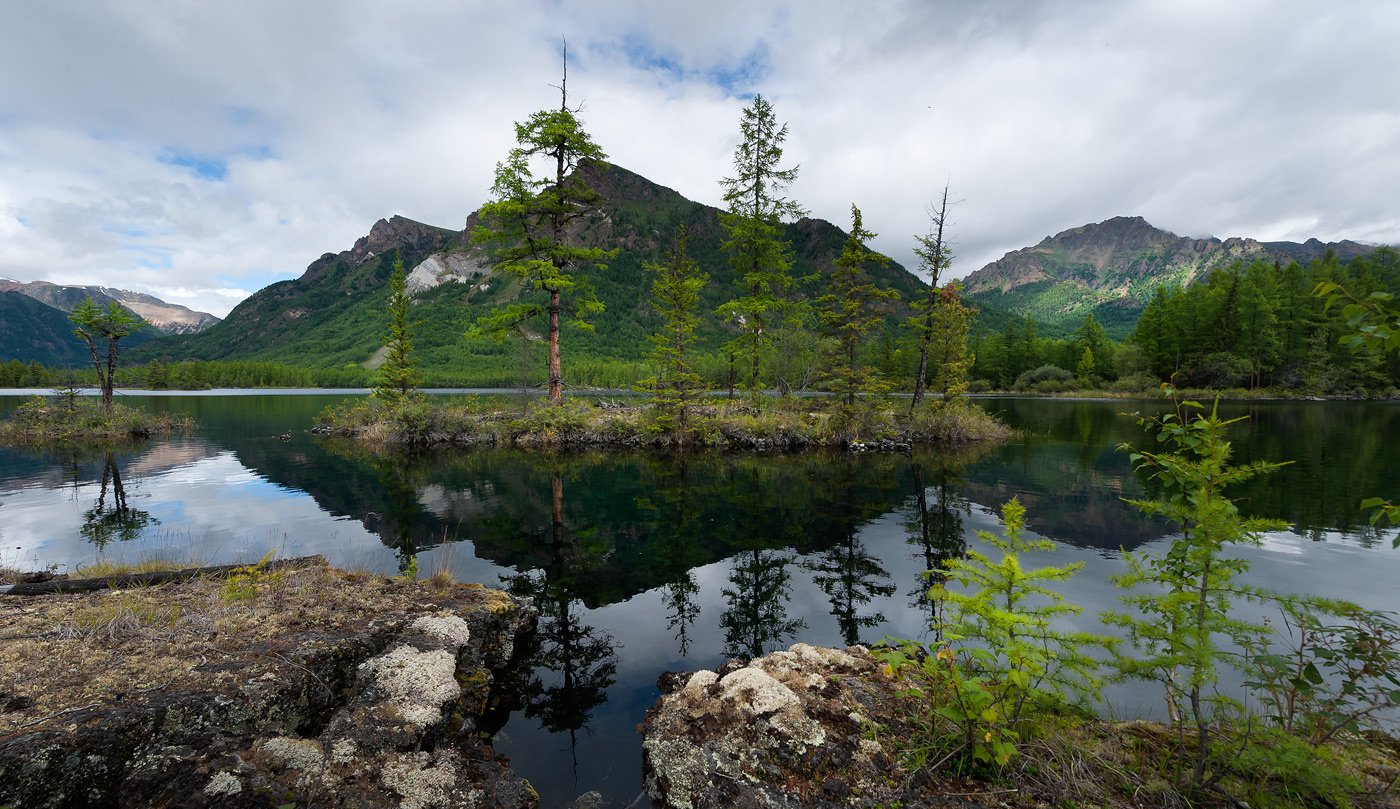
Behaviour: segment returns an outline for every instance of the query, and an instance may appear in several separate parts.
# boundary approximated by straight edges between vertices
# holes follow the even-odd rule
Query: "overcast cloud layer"
[[[395,214],[456,229],[486,198],[494,165],[512,145],[512,123],[558,102],[560,36],[569,38],[571,99],[584,103],[583,122],[613,161],[701,202],[717,205],[737,141],[739,112],[753,92],[765,95],[791,127],[785,156],[802,168],[790,194],[814,215],[847,226],[851,202],[859,205],[880,249],[913,268],[912,236],[927,230],[927,205],[950,183],[956,276],[1061,230],[1119,215],[1137,215],[1178,234],[1400,243],[1400,3],[1261,0],[1130,2],[711,2],[686,4],[605,0],[508,3],[358,0],[232,2],[13,0],[0,27],[0,277],[132,288],[222,316],[241,299],[272,282],[298,276],[319,254],[346,249],[379,218]]]

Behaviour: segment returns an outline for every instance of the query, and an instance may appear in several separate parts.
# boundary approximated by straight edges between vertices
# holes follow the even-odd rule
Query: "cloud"
[[[569,41],[569,96],[583,105],[584,123],[613,160],[704,203],[719,203],[719,179],[730,172],[739,111],[753,92],[765,94],[791,128],[785,159],[802,167],[791,194],[813,214],[845,226],[851,202],[860,206],[881,250],[912,266],[912,236],[927,229],[926,207],[949,183],[958,276],[1057,231],[1117,215],[1135,215],[1182,234],[1400,241],[1391,191],[1400,179],[1400,88],[1386,78],[1400,74],[1400,6],[1377,2],[996,2],[722,2],[699,5],[543,0],[501,6],[440,1],[193,4],[128,0],[101,4],[54,2],[19,6],[0,32],[0,276],[185,292],[181,303],[223,315],[244,291],[299,274],[320,253],[346,249],[380,217],[396,214],[455,228],[485,200],[494,164],[511,145],[512,123],[556,102],[562,37]]]

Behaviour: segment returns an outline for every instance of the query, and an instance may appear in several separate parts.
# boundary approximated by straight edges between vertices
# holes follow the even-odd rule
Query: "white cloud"
[[[396,214],[455,228],[485,199],[493,165],[509,148],[513,122],[555,102],[560,36],[570,41],[570,97],[585,104],[584,122],[614,161],[705,203],[719,202],[718,180],[728,172],[744,95],[761,91],[791,127],[786,157],[803,168],[791,193],[814,214],[845,226],[852,201],[861,206],[879,248],[912,265],[912,235],[926,230],[925,206],[951,182],[957,275],[1065,228],[1118,215],[1139,215],[1178,234],[1400,241],[1392,193],[1400,173],[1400,52],[1389,45],[1400,32],[1400,8],[1388,2],[1147,2],[724,2],[685,6],[637,2],[411,3],[338,2],[205,4],[58,0],[13,8],[0,32],[0,276],[166,291],[192,307],[224,315],[243,291],[298,274],[322,252],[346,249],[380,217]]]

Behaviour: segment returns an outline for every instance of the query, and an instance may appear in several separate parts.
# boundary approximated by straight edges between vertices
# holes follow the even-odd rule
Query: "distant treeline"
[[[1158,288],[1128,338],[1122,344],[1109,340],[1091,314],[1068,338],[1041,338],[1039,324],[1028,318],[1008,323],[1001,331],[974,336],[973,378],[981,388],[1051,391],[1087,387],[1140,389],[1169,381],[1184,387],[1270,389],[1337,395],[1376,393],[1400,388],[1400,356],[1349,350],[1341,339],[1354,331],[1338,307],[1330,308],[1312,292],[1320,281],[1336,282],[1358,299],[1377,291],[1400,294],[1400,251],[1386,247],[1343,263],[1330,253],[1306,264],[1265,262],[1237,263],[1183,289]]]

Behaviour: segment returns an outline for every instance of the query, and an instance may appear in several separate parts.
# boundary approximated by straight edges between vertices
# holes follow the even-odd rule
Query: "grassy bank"
[[[964,400],[928,402],[910,415],[908,403],[890,400],[866,402],[853,409],[840,408],[828,399],[711,400],[692,406],[682,427],[664,427],[651,407],[570,400],[558,405],[539,405],[526,410],[475,400],[456,403],[416,396],[392,406],[369,398],[329,408],[318,417],[317,431],[374,442],[408,445],[452,444],[506,446],[627,446],[774,449],[831,446],[859,449],[896,449],[919,443],[959,444],[1006,439],[1011,431],[975,403]]]
[[[35,397],[16,408],[10,419],[0,423],[0,443],[15,445],[41,445],[74,441],[109,442],[137,439],[162,435],[185,434],[193,429],[193,422],[188,416],[152,413],[141,409],[114,404],[110,411],[104,410],[99,402],[76,397]]]

